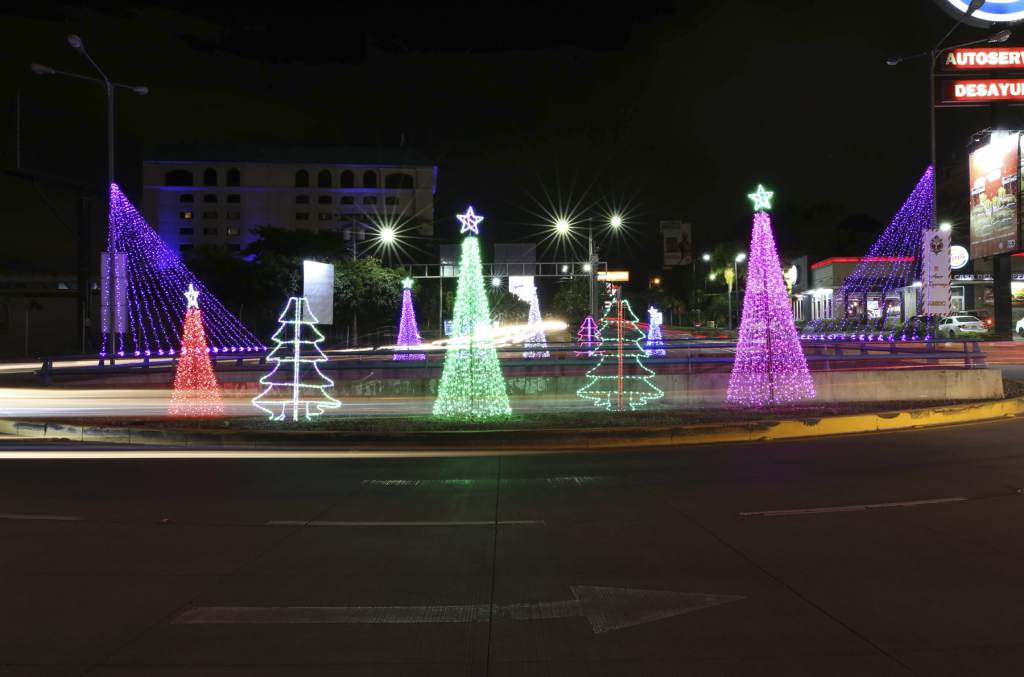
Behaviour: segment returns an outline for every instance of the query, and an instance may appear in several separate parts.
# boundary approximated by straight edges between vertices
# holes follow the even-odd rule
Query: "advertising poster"
[[[925,230],[922,239],[922,286],[923,314],[948,315],[951,311],[951,303],[950,233],[932,230]]]
[[[693,258],[691,224],[678,221],[661,221],[660,226],[663,237],[663,266],[667,268],[679,266],[691,265]]]
[[[1020,167],[1019,132],[993,139],[989,144],[973,152],[969,159],[970,193],[970,257],[974,259],[1018,250],[1019,240],[1019,175]]]
[[[334,294],[334,265],[308,260],[303,260],[303,294],[308,302],[308,308],[317,319],[319,324],[329,325],[333,324]]]

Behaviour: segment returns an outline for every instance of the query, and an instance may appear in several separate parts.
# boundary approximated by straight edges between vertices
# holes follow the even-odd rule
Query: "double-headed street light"
[[[139,85],[128,85],[111,81],[87,51],[81,38],[76,34],[67,35],[68,44],[88,61],[101,78],[97,78],[60,70],[33,62],[29,68],[38,75],[60,75],[101,84],[105,89],[107,108],[107,175],[108,205],[115,177],[114,146],[114,92],[116,88],[127,89],[142,97],[149,93],[148,87]],[[109,328],[109,354],[110,364],[114,363],[116,351],[115,290],[115,269],[113,252],[109,252],[110,258],[108,269],[107,292],[109,296],[107,321]],[[84,243],[80,241],[79,246],[83,247]]]
[[[594,271],[597,260],[593,239],[593,217],[586,217],[587,231],[588,252],[587,261],[583,267],[583,271],[587,273],[589,281],[588,287],[589,293],[589,311],[592,316],[596,314],[595,298]],[[562,238],[569,237],[576,225],[567,217],[562,216],[556,219],[552,225],[556,235]],[[606,226],[611,229],[617,231],[623,227],[624,221],[620,214],[614,213],[608,217]]]

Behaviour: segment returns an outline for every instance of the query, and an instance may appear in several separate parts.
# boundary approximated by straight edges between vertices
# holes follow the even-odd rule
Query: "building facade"
[[[261,148],[220,151],[201,150],[168,152],[143,163],[143,214],[171,249],[184,253],[204,245],[238,252],[257,239],[260,227],[336,231],[347,240],[365,238],[367,233],[387,223],[412,237],[432,237],[438,168],[408,148],[389,151],[348,149],[304,151],[292,148],[274,150]]]

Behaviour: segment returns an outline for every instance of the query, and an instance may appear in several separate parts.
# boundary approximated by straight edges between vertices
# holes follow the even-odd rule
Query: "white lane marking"
[[[324,527],[447,527],[470,526],[542,526],[547,523],[542,520],[530,520],[476,521],[331,521],[273,520],[265,523],[269,526],[301,526]]]
[[[902,507],[910,507],[969,501],[969,497],[952,497],[911,501],[849,505],[800,509],[790,509],[763,511],[741,512],[739,516],[748,517],[773,517],[798,515],[864,511],[872,509],[878,509]]]
[[[84,518],[77,516],[50,515],[34,514],[26,514],[0,513],[0,520],[30,520],[53,521],[80,521]]]
[[[394,488],[405,487],[456,486],[468,486],[479,483],[493,483],[494,479],[486,478],[467,478],[463,479],[451,478],[444,479],[436,478],[424,478],[420,479],[372,479],[362,481],[363,486],[374,486]],[[605,479],[599,476],[552,476],[550,477],[526,478],[505,478],[501,480],[503,484],[528,483],[544,483],[551,486],[581,486]]]
[[[586,617],[595,634],[643,624],[744,599],[738,595],[720,595],[651,590],[641,590],[592,586],[571,586],[573,599],[555,601],[491,606],[487,604],[412,606],[356,606],[348,607],[326,606],[264,607],[215,606],[191,608],[172,621],[172,624],[391,624],[488,622],[492,618],[526,621]]]

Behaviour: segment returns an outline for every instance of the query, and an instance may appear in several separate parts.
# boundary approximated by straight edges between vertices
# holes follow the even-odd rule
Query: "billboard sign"
[[[951,103],[962,103],[1000,101],[1019,101],[1024,100],[1024,79],[1016,78],[1002,79],[970,80],[953,80],[945,83],[944,94],[944,102]]]
[[[308,260],[303,260],[303,295],[307,299],[309,311],[315,316],[319,324],[329,325],[333,323],[334,295],[334,265]]]
[[[1019,211],[1020,133],[1012,133],[993,137],[989,144],[972,152],[969,161],[970,195],[970,256],[972,259],[1016,251],[1019,244]]]
[[[950,247],[950,265],[953,270],[958,270],[965,267],[969,261],[969,253],[967,249],[959,245],[954,245]]]
[[[992,24],[1009,25],[1024,20],[1024,0],[986,0],[979,9],[969,16],[965,16],[970,4],[971,0],[937,0],[940,6],[956,19],[975,26],[989,28]]]
[[[941,59],[941,64],[944,69],[953,70],[988,70],[1019,69],[1024,68],[1024,48],[1016,47],[986,47],[982,48],[959,48],[948,51]]]
[[[950,311],[950,283],[951,279],[950,262],[950,233],[928,229],[923,232],[922,239],[922,287],[923,313],[930,314],[947,315]]]
[[[693,260],[691,224],[678,221],[660,221],[660,227],[663,238],[663,266],[667,268],[678,266],[690,265]]]

